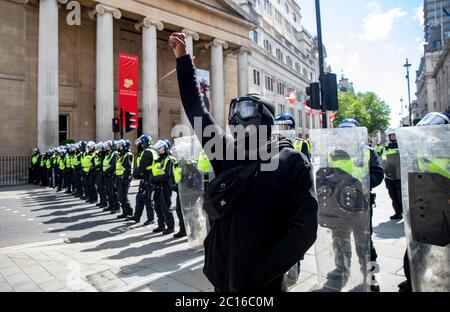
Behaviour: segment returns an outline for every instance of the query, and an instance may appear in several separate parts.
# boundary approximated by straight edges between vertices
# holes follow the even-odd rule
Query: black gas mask
[[[259,126],[268,126],[268,132],[270,132],[272,127],[274,123],[274,112],[273,105],[268,102],[263,100],[256,96],[252,95],[249,95],[244,97],[238,98],[233,100],[230,105],[229,118],[229,122],[230,126],[243,126],[246,130],[249,126],[253,126],[259,129]]]

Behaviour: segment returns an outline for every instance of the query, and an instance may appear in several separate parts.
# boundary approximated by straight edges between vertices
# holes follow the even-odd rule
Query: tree
[[[347,118],[352,118],[358,120],[362,127],[367,127],[369,134],[371,135],[375,134],[378,129],[383,133],[387,130],[390,122],[390,110],[384,101],[383,101],[373,92],[360,93],[356,94],[347,92],[345,93],[340,92],[339,95],[339,110],[336,117],[335,124],[339,124],[343,120]]]

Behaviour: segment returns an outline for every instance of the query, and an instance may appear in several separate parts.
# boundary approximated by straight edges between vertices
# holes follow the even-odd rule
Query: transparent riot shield
[[[370,151],[367,145],[368,135],[366,128],[345,128],[343,129],[322,129],[312,130],[310,134],[313,154],[313,163],[316,181],[316,187],[319,205],[319,225],[315,247],[318,281],[314,291],[336,292],[345,291],[370,291],[369,267],[370,253],[370,189],[369,166]]]
[[[387,151],[384,151],[382,157],[382,164],[386,178],[393,180],[399,180],[401,176],[400,158],[400,154],[399,153],[391,154],[387,154]]]
[[[181,180],[178,185],[178,190],[180,198],[180,203],[189,243],[193,247],[202,246],[204,240],[207,234],[207,220],[206,213],[203,209],[203,194],[204,190],[203,183],[203,175],[197,168],[197,164],[202,148],[198,139],[194,136],[188,136],[186,137],[176,138],[173,150],[173,154],[178,160],[179,167],[181,168]]]
[[[450,124],[440,126],[431,126],[404,128],[398,129],[396,133],[400,150],[401,162],[402,195],[404,211],[405,231],[408,247],[408,253],[410,264],[411,279],[413,291],[420,292],[450,292],[450,286],[450,153]]]

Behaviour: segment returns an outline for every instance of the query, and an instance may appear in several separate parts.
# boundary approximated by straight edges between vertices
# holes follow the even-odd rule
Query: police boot
[[[165,230],[162,232],[162,235],[167,235],[175,232],[173,228],[169,228]]]
[[[144,224],[144,226],[148,226],[154,224],[154,220],[147,220]]]
[[[165,227],[163,226],[158,226],[157,228],[153,230],[153,233],[160,233],[165,231]]]
[[[173,237],[175,238],[179,238],[186,237],[187,235],[185,231],[181,231],[175,234],[174,235]]]
[[[390,217],[391,220],[399,220],[403,219],[403,217],[401,213],[397,213]]]
[[[376,274],[372,275],[372,278],[370,282],[370,288],[371,292],[380,292],[380,286],[378,280],[377,280],[375,275]]]

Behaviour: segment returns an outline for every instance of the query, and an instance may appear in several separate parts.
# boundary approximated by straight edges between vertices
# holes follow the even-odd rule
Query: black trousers
[[[92,201],[97,201],[98,197],[96,186],[96,173],[92,170],[91,170],[88,175],[88,179],[89,195],[89,200]]]
[[[41,174],[40,179],[41,177],[41,186],[48,186],[48,177],[47,168],[45,167],[41,167],[41,171],[40,169]]]
[[[64,188],[65,188],[70,192],[72,189],[71,178],[72,180],[72,170],[70,169],[66,169],[64,172]]]
[[[171,198],[172,190],[169,185],[155,186],[154,196],[155,202],[155,209],[160,211],[160,215],[161,221],[158,217],[158,225],[162,226],[166,225],[168,229],[174,229],[174,219],[173,215],[171,211]]]
[[[100,203],[103,204],[107,204],[107,198],[106,191],[105,180],[104,175],[102,171],[99,171],[95,173],[96,175],[96,181],[97,191],[100,198]]]
[[[182,208],[181,210],[180,196],[178,192],[179,191],[176,191],[177,195],[176,200],[176,212],[179,222],[180,232],[185,233],[186,233],[185,225],[183,217]]]
[[[58,179],[57,184],[58,190],[62,190],[63,186],[64,178],[64,170],[57,169],[57,181]]]
[[[145,206],[148,221],[154,221],[154,203],[152,199],[153,188],[145,180],[141,180],[138,191],[136,195],[136,204],[134,217],[137,222],[140,222],[143,212]]]
[[[120,209],[117,191],[115,184],[115,179],[116,179],[114,175],[106,175],[104,176],[105,180],[106,194],[107,198],[108,206],[111,210],[115,211]]]
[[[400,214],[403,213],[402,199],[401,184],[401,180],[395,180],[385,179],[385,183],[390,197],[391,198],[393,207],[396,214]]]
[[[35,165],[30,168],[30,177],[31,183],[35,184],[39,184],[40,175],[39,170],[40,172],[40,167],[36,165]]]
[[[116,177],[116,186],[118,193],[118,197],[119,201],[122,211],[123,214],[131,217],[133,214],[133,210],[128,199],[128,193],[130,185],[130,183],[128,179],[123,177],[124,176],[120,176]]]
[[[83,194],[82,184],[81,179],[81,169],[77,168],[76,167],[73,171],[72,178],[75,194],[75,195],[79,195],[82,196]]]
[[[370,222],[369,231],[370,235],[369,246],[366,245],[367,240],[366,227],[358,222],[349,222],[347,227],[341,226],[335,229],[332,229],[333,248],[335,256],[335,266],[341,271],[348,272],[350,267],[352,254],[351,235],[353,233],[355,248],[361,267],[361,272],[368,273],[368,263],[366,263],[365,259],[367,251],[367,247],[369,248],[370,256],[369,260],[374,263],[377,259],[377,253],[373,243],[372,236],[373,231],[372,228],[372,220],[373,210],[371,206],[370,211]],[[369,271],[374,270],[373,266]]]
[[[89,178],[88,173],[83,171],[81,177],[82,177],[82,181],[84,192],[85,197],[90,198]]]

